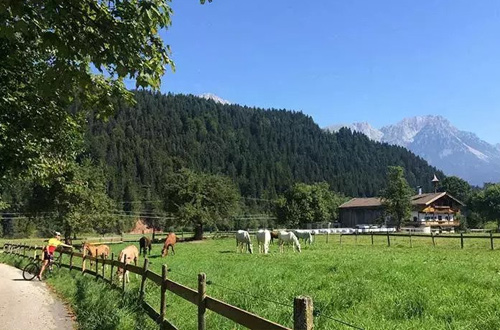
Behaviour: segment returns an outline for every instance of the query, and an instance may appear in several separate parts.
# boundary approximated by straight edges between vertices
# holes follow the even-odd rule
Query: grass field
[[[412,238],[413,249],[409,247],[409,239],[405,237],[391,237],[391,247],[387,247],[386,237],[375,237],[375,245],[371,245],[370,236],[343,236],[341,246],[339,236],[331,235],[327,245],[324,236],[319,236],[314,244],[303,248],[302,253],[291,253],[279,254],[277,245],[272,246],[270,255],[237,254],[234,239],[207,240],[197,243],[181,243],[176,246],[176,256],[159,257],[161,246],[155,244],[150,259],[150,268],[161,274],[161,264],[166,263],[169,269],[169,278],[193,288],[197,287],[197,274],[204,271],[211,284],[207,288],[207,294],[287,326],[292,326],[292,306],[294,297],[300,295],[312,296],[318,315],[314,321],[317,329],[350,329],[331,318],[339,319],[365,329],[500,329],[500,250],[489,250],[489,240],[468,238],[465,243],[466,249],[460,250],[460,239],[436,238],[437,245],[433,248],[431,238]],[[196,329],[196,307],[168,292],[167,297],[167,318],[181,329]],[[207,312],[207,329],[238,329],[237,325],[211,312]],[[159,289],[151,283],[147,288],[147,300],[159,310]],[[140,281],[131,274],[130,292],[134,292]],[[124,245],[111,246],[116,255]]]

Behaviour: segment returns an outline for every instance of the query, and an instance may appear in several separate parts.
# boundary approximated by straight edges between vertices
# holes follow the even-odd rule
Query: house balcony
[[[460,221],[456,220],[430,220],[428,221],[411,221],[406,223],[406,225],[411,226],[418,226],[437,227],[456,227],[460,226]]]

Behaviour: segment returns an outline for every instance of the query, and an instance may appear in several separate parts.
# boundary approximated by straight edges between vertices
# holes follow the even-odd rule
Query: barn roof
[[[368,198],[354,198],[344,204],[340,205],[340,208],[361,208],[378,207],[382,206],[381,198],[377,197],[372,197]],[[438,193],[429,193],[417,195],[411,197],[411,205],[428,205],[438,199],[446,195],[450,198],[454,200],[463,206],[464,204],[449,194],[445,192]]]
[[[341,205],[340,204],[340,208],[347,208],[368,207],[377,207],[381,206],[381,199],[377,197],[374,197],[370,198],[354,198],[347,202]]]

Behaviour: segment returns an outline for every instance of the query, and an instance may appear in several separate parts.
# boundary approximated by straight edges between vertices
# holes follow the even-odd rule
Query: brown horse
[[[151,239],[145,236],[144,236],[140,238],[139,242],[140,248],[139,247],[140,252],[142,252],[145,258],[147,253],[149,256],[152,248],[152,244]]]
[[[172,250],[172,254],[175,255],[174,246],[176,242],[176,237],[175,233],[172,232],[171,234],[170,232],[166,238],[163,249],[162,250],[162,257],[167,256],[168,256],[168,249],[170,246]]]
[[[271,236],[271,243],[273,243],[274,239],[278,239],[279,232],[275,231],[272,231],[270,232]]]
[[[90,245],[89,243],[85,242],[82,245],[82,250],[85,256],[86,255],[87,255],[95,257],[99,257],[104,256],[105,259],[109,256],[110,250],[109,246],[105,245]],[[90,263],[92,267],[93,264],[92,259]]]

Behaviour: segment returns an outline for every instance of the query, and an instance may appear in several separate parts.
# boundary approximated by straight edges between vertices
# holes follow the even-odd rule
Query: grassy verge
[[[138,306],[137,295],[137,291],[128,291],[124,296],[120,291],[112,289],[110,285],[94,278],[88,275],[83,276],[80,272],[74,271],[70,272],[65,269],[56,269],[53,273],[48,276],[46,280],[49,285],[54,289],[56,293],[69,303],[76,317],[78,329],[85,330],[101,329],[105,330],[122,329],[159,329],[144,313],[142,309]],[[0,262],[5,263],[21,268],[28,263],[28,259],[4,254],[0,254]]]

